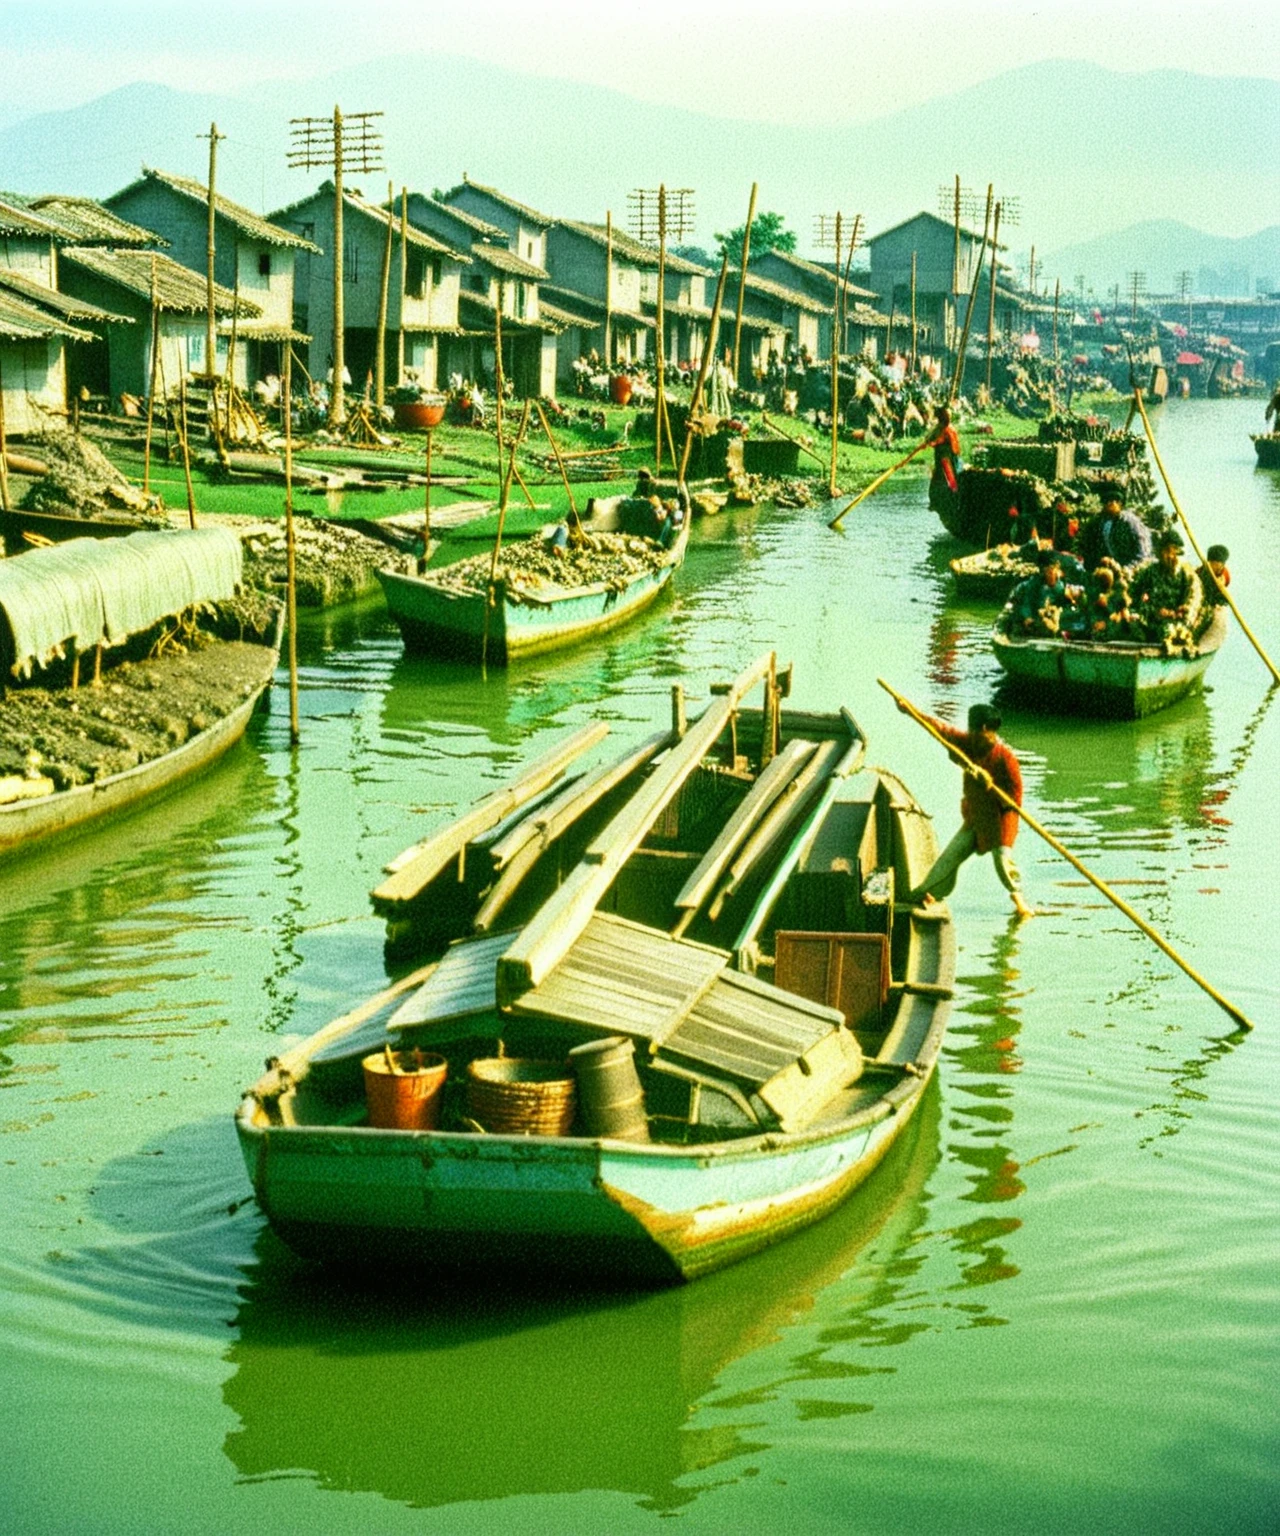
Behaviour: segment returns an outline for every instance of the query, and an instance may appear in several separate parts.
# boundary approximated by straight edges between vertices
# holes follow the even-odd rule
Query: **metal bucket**
[[[635,1064],[633,1042],[623,1037],[608,1037],[580,1044],[569,1051],[569,1058],[577,1081],[580,1117],[588,1135],[642,1142],[649,1141],[648,1124],[642,1087]]]

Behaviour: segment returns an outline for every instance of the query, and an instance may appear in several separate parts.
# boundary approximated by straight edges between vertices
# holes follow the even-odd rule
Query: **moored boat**
[[[994,653],[1005,672],[1007,685],[1027,702],[1049,711],[1133,719],[1141,718],[1197,691],[1225,636],[1226,610],[1219,608],[1212,623],[1189,653],[1168,653],[1162,645],[1119,640],[1098,642],[1050,637],[1012,637],[996,629],[991,636]]]
[[[651,1280],[691,1279],[766,1246],[823,1216],[871,1173],[916,1110],[937,1061],[953,987],[954,951],[948,908],[910,909],[893,898],[916,885],[937,852],[929,821],[895,775],[863,766],[865,743],[853,717],[783,710],[770,657],[718,692],[697,721],[674,720],[669,741],[560,883],[515,927],[496,923],[454,943],[441,958],[343,1017],[270,1067],[243,1099],[235,1123],[259,1204],[278,1233],[304,1256],[363,1264],[409,1263],[441,1268],[532,1267]],[[559,1078],[576,1076],[577,1118],[558,1134],[517,1135],[490,1125],[463,1080],[511,1059],[557,1062]],[[450,1066],[439,1130],[371,1127],[360,1081],[363,1058],[389,1044],[444,1055]],[[583,1057],[608,1042],[635,1063],[632,1090],[603,1112],[588,1090]],[[744,693],[765,681],[764,709],[742,710]]]
[[[1269,469],[1280,468],[1280,433],[1251,435],[1256,454],[1258,467]]]
[[[1,740],[11,770],[0,775],[0,856],[158,795],[218,757],[239,739],[273,675],[278,659],[283,608],[272,599],[240,597],[241,552],[238,539],[222,529],[136,534],[112,541],[80,540],[33,551],[0,563],[0,651],[6,687],[0,694],[0,728],[15,728],[18,740]],[[98,760],[75,767],[46,759],[69,735],[85,743],[83,753]],[[191,707],[179,716],[165,687],[174,680]],[[8,686],[35,673],[26,685]]]
[[[994,546],[989,549],[954,558],[948,563],[957,593],[964,597],[1004,603],[1019,580],[1035,574],[1037,567],[1034,563],[1021,557],[1016,549],[1009,546]]]
[[[459,581],[454,567],[447,566],[414,575],[387,569],[379,572],[389,611],[401,630],[406,649],[500,663],[576,644],[618,627],[640,614],[664,591],[685,557],[690,523],[686,515],[668,545],[642,535],[585,535],[598,549],[612,544],[618,569],[605,579],[574,582],[571,573],[559,579],[528,580],[517,570],[500,572],[491,589],[472,572]],[[642,503],[650,518],[653,509]]]

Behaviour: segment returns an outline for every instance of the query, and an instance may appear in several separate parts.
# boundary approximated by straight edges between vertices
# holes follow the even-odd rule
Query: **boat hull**
[[[1280,433],[1255,435],[1252,439],[1255,449],[1258,467],[1269,469],[1280,469]]]
[[[653,1281],[690,1280],[761,1250],[825,1216],[867,1178],[908,1123],[928,1080],[922,1073],[895,1107],[780,1146],[773,1137],[711,1147],[674,1148],[576,1139],[451,1135],[447,1133],[289,1127],[281,1133],[254,1123],[254,1103],[247,1101],[236,1121],[241,1147],[259,1204],[280,1236],[298,1252],[313,1259],[358,1265],[395,1263],[457,1269],[536,1269]]]
[[[638,573],[620,588],[600,583],[563,592],[545,600],[515,600],[500,582],[487,620],[484,594],[458,593],[428,579],[387,570],[378,572],[390,613],[400,628],[406,650],[466,659],[479,659],[483,654],[492,662],[509,661],[571,646],[625,624],[649,607],[666,588],[683,558],[688,527],[686,523],[666,562],[655,570]]]
[[[39,840],[67,834],[107,814],[126,810],[144,800],[151,801],[216,760],[240,739],[271,682],[278,659],[278,632],[273,646],[264,647],[263,671],[251,693],[232,711],[166,755],[90,784],[52,793],[40,799],[0,806],[0,859]]]
[[[1045,638],[1017,640],[996,632],[992,640],[995,655],[1005,671],[1009,686],[1029,702],[1051,711],[1121,718],[1142,718],[1199,690],[1218,646],[1203,646],[1194,657],[1167,656],[1157,647],[1114,642],[1105,645]]]

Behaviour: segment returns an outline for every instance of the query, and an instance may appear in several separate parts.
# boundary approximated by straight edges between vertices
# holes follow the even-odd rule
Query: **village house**
[[[160,251],[66,247],[60,254],[60,288],[67,294],[133,323],[108,325],[105,337],[90,344],[83,368],[92,379],[91,392],[117,399],[122,395],[146,397],[154,380],[158,397],[169,396],[183,377],[199,373],[205,360],[208,292],[206,278]],[[257,305],[215,284],[214,295],[215,320],[218,326],[248,323],[261,317]],[[157,342],[153,365],[153,330]]]
[[[416,192],[407,197],[407,217],[414,226],[471,255],[472,266],[464,276],[459,296],[459,319],[464,333],[447,344],[445,371],[466,379],[491,378],[495,315],[502,300],[504,371],[517,395],[554,398],[556,392],[557,336],[566,328],[563,319],[543,313],[539,287],[548,277],[545,268],[516,254],[511,247],[519,236],[462,209]]]
[[[567,324],[560,338],[558,371],[561,380],[571,379],[574,362],[594,352],[608,368],[646,361],[651,353],[655,320],[644,312],[648,250],[615,230],[611,234],[605,225],[561,219],[547,231],[547,268],[551,281],[543,287],[544,313],[548,302]],[[656,261],[652,291],[656,296]]]
[[[773,352],[782,360],[791,351],[806,353],[814,363],[823,360],[821,318],[826,314],[828,344],[830,339],[829,306],[801,291],[757,274],[749,259],[744,287],[742,342],[739,358],[739,382],[742,387],[755,388],[763,378]],[[726,293],[737,297],[740,272],[731,267],[726,280]]]
[[[101,393],[92,360],[96,350],[106,348],[107,327],[128,324],[127,317],[60,290],[59,250],[75,242],[139,245],[154,239],[151,233],[119,219],[89,199],[48,196],[0,201],[0,384],[6,433],[16,435],[38,430],[68,417],[68,400],[83,388]]]
[[[749,272],[806,295],[823,305],[825,313],[819,317],[817,356],[830,358],[832,347],[836,274],[831,266],[809,261],[790,253],[773,249],[749,258]],[[875,307],[876,292],[849,279],[845,289],[846,300],[844,334],[840,349],[841,356],[877,357],[886,338],[891,317]],[[909,315],[899,311],[895,322],[904,326],[909,337]]]
[[[354,388],[363,390],[375,367],[378,321],[387,239],[393,242],[387,297],[385,351],[387,385],[414,384],[431,390],[445,383],[441,349],[448,339],[461,336],[459,294],[463,269],[472,266],[470,256],[410,223],[402,233],[399,215],[343,188],[343,348],[346,367]],[[320,247],[319,253],[300,255],[295,286],[294,324],[312,337],[307,366],[313,380],[324,380],[332,365],[334,307],[334,182],[326,181],[312,195],[272,214],[271,219]]]
[[[205,375],[226,373],[230,359],[234,382],[243,390],[258,379],[282,373],[284,344],[305,339],[293,327],[295,261],[300,252],[317,253],[313,242],[256,214],[218,193],[214,198],[214,282],[255,306],[252,318],[242,312],[236,321],[234,351],[230,323],[215,328],[213,360],[201,353],[192,356],[193,370]],[[104,200],[107,208],[160,234],[173,260],[206,279],[208,272],[208,187],[195,180],[145,167],[140,178]]]
[[[538,268],[547,269],[547,235],[555,219],[513,199],[494,188],[473,181],[464,173],[463,182],[441,194],[440,201],[504,231],[508,238],[508,247],[514,254]]]

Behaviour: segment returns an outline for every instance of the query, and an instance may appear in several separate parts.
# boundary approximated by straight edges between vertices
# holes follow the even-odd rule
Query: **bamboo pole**
[[[993,257],[990,270],[985,385],[989,394],[992,382],[992,370],[995,335],[996,291],[996,264],[993,253],[998,249],[998,237],[1002,203],[998,201],[995,206],[993,235],[992,240]]]
[[[289,699],[290,709],[290,745],[297,746],[300,740],[298,691],[296,574],[296,547],[292,480],[293,460],[292,429],[292,364],[293,344],[291,339],[286,342],[284,362],[284,438],[286,550],[286,621],[288,634]]]
[[[179,382],[180,434],[187,501],[189,524],[193,530],[196,526],[196,515],[194,493],[190,463],[186,393],[186,373],[185,369],[180,373]]]
[[[157,374],[159,337],[158,310],[156,290],[156,259],[153,254],[151,262],[150,296],[151,300],[151,328],[147,416],[144,443],[144,458],[143,493],[149,495],[149,483],[153,430],[155,393]]]
[[[759,185],[753,182],[750,195],[748,212],[741,255],[732,362],[735,388],[741,386],[740,369],[740,350],[747,271],[749,259],[751,228],[754,220]]]
[[[961,390],[967,348],[974,309],[981,275],[992,211],[993,186],[988,185],[982,242],[979,247],[966,315],[956,359],[948,402],[953,401]]]
[[[389,180],[388,187],[387,224],[381,271],[376,326],[374,403],[380,412],[385,402],[386,362],[386,328],[388,312],[392,253],[395,227],[394,208],[394,185]],[[400,329],[403,330],[403,301],[400,313]]]
[[[397,359],[396,380],[397,386],[403,385],[405,364],[405,332],[403,320],[407,283],[407,257],[408,235],[407,187],[402,185],[400,211],[399,310],[401,322],[397,330]],[[428,302],[428,314],[430,318],[430,296]]]
[[[226,435],[229,440],[232,436],[232,415],[235,389],[234,380],[234,364],[237,347],[240,294],[239,250],[238,241],[234,250],[235,266],[231,328],[229,341],[226,380],[227,399],[226,420]],[[212,411],[216,422],[216,391],[211,391],[213,398]]]
[[[1059,318],[1060,296],[1060,278],[1056,278],[1055,283],[1052,338],[1055,366],[1059,361]]]
[[[843,335],[841,316],[841,287],[839,276],[842,247],[842,215],[838,209],[835,215],[835,253],[833,297],[831,364],[831,441],[828,489],[830,498],[834,499],[838,494],[837,471],[839,407],[839,366]]]
[[[579,533],[582,534],[582,525],[567,473],[567,469],[560,453],[559,446],[552,430],[541,400],[537,401],[537,410],[541,425],[551,447],[561,474],[573,519]]]
[[[894,474],[927,448],[933,446],[932,439],[927,438],[909,453],[881,474],[846,504],[837,516],[829,522],[828,527],[832,529],[838,529],[844,517],[850,510],[868,497]]]
[[[968,771],[984,777],[985,784],[1007,808],[1012,810],[1123,913],[1244,1029],[1253,1029],[1253,1023],[1209,983],[1149,924],[1109,886],[1091,871],[1052,834],[996,784],[960,749],[940,734],[920,711],[882,679],[877,678],[879,685],[894,699],[900,710],[913,718]]]
[[[11,506],[7,460],[7,444],[3,372],[0,367],[0,508],[7,512],[11,510]]]
[[[728,265],[728,253],[724,252],[715,294],[707,339],[703,351],[692,397],[677,478],[678,484],[683,484],[691,452],[694,420],[702,400],[707,372],[711,365],[718,339],[718,329]]]
[[[428,427],[427,433],[425,469],[426,473],[426,482],[424,494],[424,536],[423,567],[430,558],[431,519],[432,450],[433,446],[434,428]]]
[[[515,472],[516,453],[523,439],[530,416],[531,402],[525,398],[520,426],[511,448],[507,473],[501,485],[497,525],[485,601],[481,654],[481,668],[486,668],[490,629],[490,614],[494,605],[499,557],[512,478]]]
[[[606,234],[606,251],[604,301],[605,307],[604,330],[604,366],[607,375],[611,375],[613,367],[612,346],[612,286],[613,264],[613,227],[611,210],[606,210],[605,230]]]
[[[215,281],[216,248],[215,235],[216,209],[216,174],[217,144],[221,136],[214,121],[209,132],[210,145],[207,196],[206,291],[206,324],[205,369],[211,384],[216,372],[216,346]]]
[[[825,468],[825,461],[813,448],[799,438],[781,428],[763,410],[761,416],[762,424],[780,436],[796,444],[802,452],[806,453],[818,463]]]
[[[332,377],[328,413],[328,427],[335,431],[344,424],[346,416],[343,377],[345,369],[344,238],[343,147],[342,142],[343,118],[339,107],[335,104],[333,120],[334,170],[333,265],[332,317],[333,321],[332,356]]]
[[[663,437],[664,427],[669,432],[666,409],[665,379],[665,293],[666,195],[665,184],[660,184],[658,191],[658,226],[659,244],[656,313],[655,348],[655,448],[657,473],[661,474],[663,453]],[[675,454],[672,450],[672,469],[676,468]]]
[[[959,294],[959,283],[961,236],[961,185],[959,173],[955,175],[954,190],[953,258],[952,281],[951,285],[953,298]]]
[[[914,376],[917,367],[918,355],[917,320],[917,251],[913,250],[911,259],[910,302],[911,346],[909,364],[909,375]]]
[[[1141,388],[1135,390],[1134,397],[1136,408],[1141,417],[1156,465],[1159,471],[1171,503],[1187,534],[1195,554],[1207,571],[1208,565],[1185,513],[1176,496],[1157,446],[1152,428],[1142,400]],[[1245,635],[1272,675],[1273,685],[1280,682],[1280,673],[1245,621],[1229,591],[1210,570],[1215,583]]]

